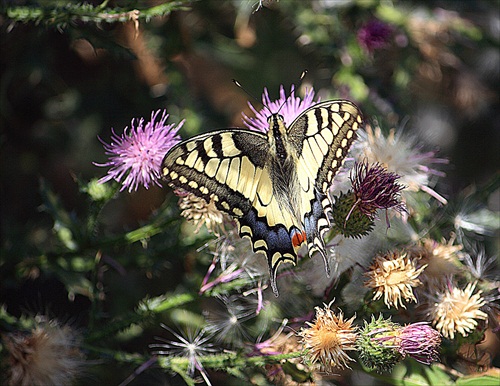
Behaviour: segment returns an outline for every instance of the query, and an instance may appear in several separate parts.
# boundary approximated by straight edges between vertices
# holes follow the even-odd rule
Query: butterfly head
[[[267,119],[268,122],[270,126],[274,124],[276,122],[284,122],[284,116],[278,113],[272,113]]]
[[[282,115],[278,113],[272,113],[267,119],[269,126],[269,133],[272,135],[284,135],[286,132],[286,128],[283,115]]]

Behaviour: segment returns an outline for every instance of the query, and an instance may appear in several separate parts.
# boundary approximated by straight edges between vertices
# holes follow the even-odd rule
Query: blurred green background
[[[168,109],[170,124],[187,119],[180,133],[183,139],[199,132],[230,126],[242,126],[241,111],[249,113],[246,94],[232,83],[233,77],[259,99],[265,86],[275,99],[282,83],[288,91],[305,68],[309,71],[301,87],[313,86],[322,99],[341,97],[357,102],[369,123],[376,120],[386,131],[395,126],[406,135],[417,135],[424,149],[440,149],[439,156],[451,160],[437,190],[449,199],[488,186],[498,171],[500,148],[500,111],[499,106],[500,30],[499,1],[311,1],[293,0],[269,1],[259,10],[256,0],[198,1],[162,17],[124,22],[90,22],[77,18],[55,22],[48,17],[36,23],[16,21],[7,11],[8,7],[32,5],[36,2],[2,1],[0,20],[0,172],[0,208],[1,228],[0,303],[4,303],[11,314],[48,311],[85,327],[90,300],[81,292],[68,297],[67,287],[57,275],[36,269],[41,258],[54,258],[43,252],[53,249],[53,219],[42,206],[44,192],[40,181],[58,195],[61,206],[76,219],[89,209],[77,182],[103,176],[107,170],[92,163],[107,161],[99,137],[109,143],[112,127],[120,134],[133,118],[149,118],[153,110]],[[122,261],[128,272],[109,272],[106,277],[106,311],[115,316],[131,308],[146,294],[156,296],[175,286],[189,262],[167,255],[136,272]],[[109,234],[137,228],[167,199],[174,202],[170,190],[155,187],[130,194],[124,193],[104,209],[102,229]],[[390,25],[392,32],[384,47],[369,51],[361,47],[356,33],[374,18]],[[117,1],[108,3],[109,7],[119,6],[126,10],[147,9],[164,2],[144,1]],[[486,205],[498,211],[500,198],[498,193]],[[142,258],[136,252],[124,251],[129,260]],[[57,2],[38,2],[48,7]]]

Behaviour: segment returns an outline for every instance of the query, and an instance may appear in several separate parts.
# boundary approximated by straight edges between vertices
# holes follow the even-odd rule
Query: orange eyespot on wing
[[[291,232],[291,239],[292,245],[295,251],[297,251],[302,245],[302,244],[306,242],[307,238],[306,232],[305,231],[301,231],[297,229],[293,229]]]

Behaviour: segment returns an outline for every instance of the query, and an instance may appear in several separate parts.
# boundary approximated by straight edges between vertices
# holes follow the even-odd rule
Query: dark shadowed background
[[[281,0],[256,11],[256,1],[201,1],[164,17],[122,23],[73,21],[63,24],[15,22],[4,13],[0,17],[0,225],[1,229],[0,302],[13,314],[48,312],[85,328],[91,303],[83,290],[67,290],[76,286],[70,277],[65,283],[57,273],[43,268],[39,261],[54,259],[54,220],[43,207],[44,185],[59,197],[59,204],[75,219],[83,215],[88,207],[77,182],[104,176],[107,170],[92,163],[107,161],[99,138],[109,143],[112,127],[120,134],[133,118],[150,117],[152,110],[167,109],[170,124],[187,119],[180,133],[183,138],[217,128],[242,125],[241,112],[250,114],[247,104],[249,97],[230,80],[235,79],[259,99],[265,86],[275,99],[282,84],[288,92],[291,84],[298,84],[302,70],[309,70],[301,88],[312,86],[323,99],[339,97],[355,100],[370,123],[376,120],[386,132],[393,127],[403,128],[404,135],[417,135],[424,149],[440,149],[439,156],[451,160],[444,168],[447,175],[436,189],[447,198],[466,201],[467,195],[495,183],[500,157],[499,65],[500,21],[497,1],[398,1],[394,9],[374,2]],[[164,260],[145,263],[140,269],[132,265],[106,273],[104,312],[117,316],[147,294],[159,295],[180,282],[179,272],[189,271],[189,261],[164,256]],[[104,209],[102,229],[108,234],[133,229],[148,219],[166,199],[174,200],[170,190],[155,187],[121,195]],[[376,18],[392,28],[382,47],[367,48],[360,45],[359,30]],[[121,369],[116,373],[102,371],[94,377],[117,384],[131,369]],[[498,211],[500,198],[498,191],[486,205]],[[124,250],[125,262],[141,257]],[[135,8],[152,6],[153,1],[135,2]],[[127,340],[121,349],[132,349],[137,341]],[[490,254],[495,254],[496,245],[487,245]],[[2,1],[2,8],[13,3],[26,3]]]

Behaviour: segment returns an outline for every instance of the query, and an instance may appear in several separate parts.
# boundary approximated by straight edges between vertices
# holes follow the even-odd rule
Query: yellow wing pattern
[[[218,209],[229,214],[237,221],[240,235],[251,240],[254,251],[266,254],[268,261],[273,291],[277,294],[276,279],[277,268],[281,262],[296,263],[298,250],[307,241],[310,255],[318,251],[327,263],[323,235],[329,227],[328,213],[332,205],[327,193],[332,181],[342,164],[362,122],[361,114],[355,105],[347,100],[320,103],[305,111],[286,130],[281,116],[274,114],[269,117],[270,128],[268,135],[243,129],[226,129],[196,136],[173,147],[166,155],[162,164],[162,176],[171,187],[182,189],[206,200],[213,200]]]
[[[361,126],[363,122],[361,112],[354,104],[346,100],[322,102],[303,112],[289,127],[288,136],[298,153],[297,172],[302,193],[301,208],[303,225],[307,235],[309,254],[319,252],[325,261],[325,265],[328,275],[329,269],[323,237],[330,227],[329,214],[332,205],[328,192],[334,177],[341,167],[352,143],[356,137],[356,132]]]

